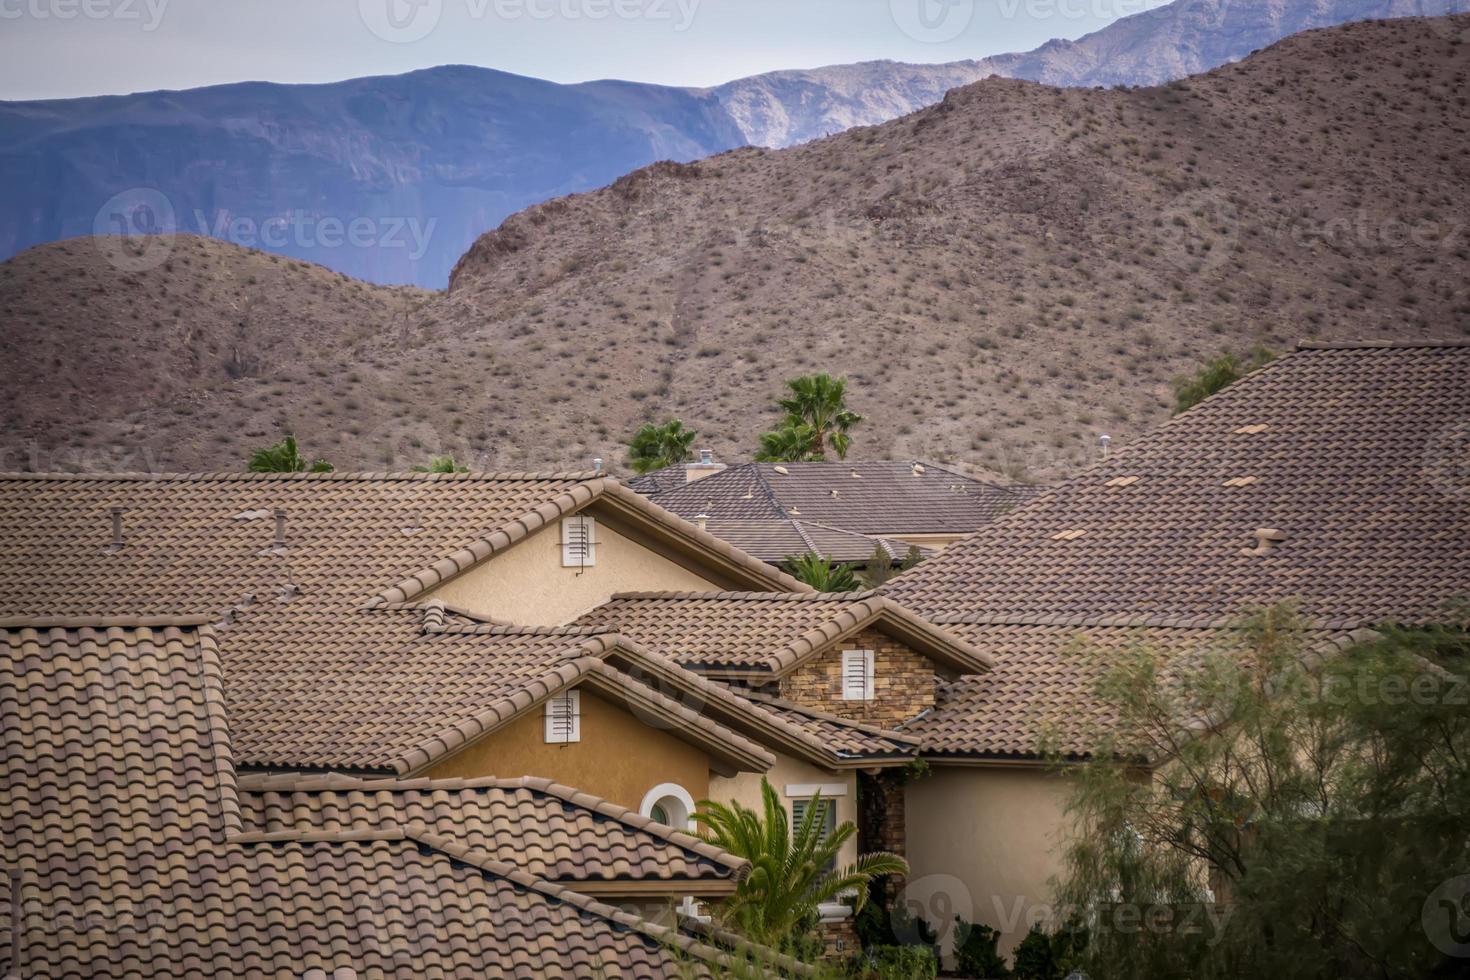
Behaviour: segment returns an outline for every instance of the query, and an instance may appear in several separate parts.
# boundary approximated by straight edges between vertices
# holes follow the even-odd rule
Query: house
[[[868,561],[877,545],[900,560],[914,546],[926,552],[939,550],[1038,495],[1044,488],[1029,486],[1000,486],[977,480],[928,462],[818,462],[719,464],[706,451],[699,462],[670,467],[634,479],[629,486],[678,516],[703,522],[712,533],[767,561],[778,562],[791,555],[814,551],[838,561]]]
[[[957,678],[941,688],[934,710],[902,728],[919,739],[933,774],[907,785],[908,855],[916,882],[931,879],[955,908],[973,908],[976,919],[1002,929],[1005,949],[1025,934],[1028,916],[1045,914],[1065,832],[1066,778],[1043,765],[1042,744],[1072,759],[1084,758],[1109,709],[1095,694],[1097,662],[1073,652],[1079,641],[1104,652],[1142,641],[1180,652],[1228,642],[1228,628],[1255,607],[1293,601],[1307,626],[1324,642],[1385,623],[1415,625],[1445,620],[1445,603],[1470,597],[1470,343],[1303,345],[1011,514],[1007,514],[885,587],[881,592],[992,657],[993,670]]]
[[[712,975],[730,962],[725,948],[632,911],[660,896],[729,893],[744,863],[686,834],[544,780],[358,781],[336,777],[245,777],[237,771],[218,636],[213,626],[185,617],[101,617],[7,618],[0,627],[0,759],[0,850],[7,873],[0,875],[0,966],[8,976],[338,976],[627,976]]]
[[[602,861],[589,844],[572,866],[543,867],[534,860],[537,810],[571,805],[597,814],[599,846],[622,855],[609,820],[644,832],[653,825],[685,831],[698,799],[746,798],[763,774],[800,771],[810,794],[793,797],[796,810],[847,772],[908,764],[917,742],[869,723],[771,699],[746,698],[609,625],[581,621],[625,588],[801,595],[805,586],[598,475],[195,474],[166,476],[0,476],[0,625],[16,628],[25,665],[35,631],[67,631],[53,642],[94,647],[155,643],[153,634],[108,631],[189,630],[181,660],[218,658],[230,743],[230,776],[179,792],[257,794],[239,805],[246,818],[207,842],[212,845],[399,843],[400,847],[437,848],[454,860],[486,849],[486,839],[453,828],[478,827],[510,805],[519,816],[494,836],[506,871],[586,899],[616,899],[652,923],[671,902],[727,895],[736,877],[726,854],[701,875],[640,879],[621,857]],[[48,744],[45,733],[15,746],[17,759]],[[126,792],[149,793],[146,766]],[[73,746],[83,769],[94,763],[85,745]],[[610,863],[619,867],[615,881],[597,870]],[[43,672],[30,682],[43,687],[56,679]]]

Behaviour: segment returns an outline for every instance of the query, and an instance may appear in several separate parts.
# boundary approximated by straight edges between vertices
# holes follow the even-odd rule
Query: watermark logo
[[[421,40],[430,34],[438,24],[442,14],[443,0],[359,0],[359,13],[362,21],[369,31],[381,39],[393,43],[411,43]]]
[[[109,20],[138,23],[142,31],[151,32],[157,29],[163,19],[169,0],[0,0],[0,20],[73,21],[79,19],[96,21]]]
[[[1459,499],[1470,498],[1470,419],[1442,427],[1427,442],[1421,460],[1421,471],[1433,486],[1449,497]]]
[[[960,932],[961,922],[967,925],[975,920],[973,895],[964,881],[955,876],[941,873],[922,876],[908,880],[892,904],[890,912],[890,927],[897,941],[906,945],[924,944],[927,938],[923,933],[932,928],[934,944],[941,948],[952,948],[963,943],[966,936]]]
[[[1462,875],[1443,882],[1428,895],[1421,912],[1421,923],[1426,935],[1437,949],[1449,956],[1470,958],[1470,875]]]
[[[1163,256],[1170,264],[1194,274],[1217,268],[1226,262],[1239,241],[1241,216],[1235,204],[1218,193],[1206,190],[1191,190],[1177,195],[1160,212],[1156,220],[1156,237],[1161,243]]]
[[[672,23],[676,32],[686,32],[693,24],[700,0],[463,0],[463,6],[454,10],[472,22],[492,19],[504,22],[527,20],[541,22],[556,20],[602,22],[608,19]],[[377,37],[393,43],[412,43],[423,39],[438,27],[444,14],[444,0],[359,0],[359,14],[364,25]]]
[[[150,270],[162,264],[172,252],[176,225],[174,208],[168,198],[158,191],[147,188],[132,188],[116,194],[101,207],[94,218],[93,231],[94,240],[103,257],[116,268],[126,272],[138,272]]]
[[[890,11],[894,22],[904,34],[920,42],[937,44],[953,40],[961,35],[969,26],[974,18],[975,8],[974,0],[890,0]]]

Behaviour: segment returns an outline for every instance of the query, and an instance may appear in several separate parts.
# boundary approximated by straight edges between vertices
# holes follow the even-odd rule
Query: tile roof
[[[993,671],[983,677],[960,677],[940,687],[935,709],[904,726],[904,734],[920,739],[924,757],[968,756],[1036,758],[1043,751],[1076,758],[1087,756],[1102,734],[1118,724],[1114,704],[1099,694],[1098,685],[1108,668],[1110,655],[1139,647],[1161,654],[1168,670],[1180,671],[1209,653],[1240,652],[1238,630],[1224,628],[1108,626],[1104,627],[957,625],[950,627],[978,646],[1004,651]],[[1308,650],[1343,646],[1364,634],[1356,631],[1306,630],[1301,639]]]
[[[167,476],[0,476],[0,617],[208,614],[227,632],[228,690],[240,761],[246,765],[409,773],[526,708],[554,689],[594,672],[610,640],[541,631],[458,637],[424,630],[421,610],[401,608],[436,583],[579,507],[594,504],[636,514],[691,547],[707,547],[731,574],[806,588],[597,475],[202,474]],[[113,547],[112,508],[121,508],[121,545]],[[277,511],[284,511],[283,546],[277,546]]]
[[[485,851],[539,878],[560,882],[586,894],[612,892],[629,883],[666,885],[670,894],[720,894],[732,890],[748,863],[694,836],[671,829],[627,809],[545,779],[357,780],[338,776],[246,775],[239,780],[244,838],[309,834],[341,839],[367,831],[407,831],[416,827],[469,848]]]
[[[920,737],[842,718],[835,715],[757,692],[741,692],[743,696],[765,711],[787,723],[803,730],[835,754],[840,761],[891,759],[909,759],[916,756],[922,741]]]
[[[1470,594],[1470,456],[1470,345],[1325,347],[1304,349],[1280,358],[1017,511],[995,522],[888,584],[883,592],[928,615],[978,614],[995,623],[1153,622],[1164,626],[1224,622],[1257,605],[1295,598],[1304,616],[1321,626],[1347,628],[1389,620],[1424,623],[1446,599]]]
[[[437,834],[427,824],[312,840],[311,833],[262,843],[238,840],[244,826],[223,702],[220,660],[212,630],[196,626],[120,627],[99,622],[94,626],[4,628],[0,638],[0,816],[0,842],[5,870],[0,886],[0,973],[28,976],[165,975],[187,977],[302,975],[305,971],[351,969],[361,975],[518,977],[591,975],[666,976],[680,969],[675,956],[719,964],[720,951],[517,868],[489,849]]]
[[[669,481],[643,479],[633,487],[650,495],[660,505],[690,520],[701,513],[709,516],[713,525],[733,522],[768,521],[799,518],[866,535],[889,535],[935,533],[968,533],[1032,499],[1042,488],[1023,486],[1000,486],[980,481],[929,463],[893,462],[810,462],[778,464],[756,463],[737,464],[695,482],[669,487]]]
[[[1446,601],[1470,595],[1470,345],[1366,345],[1312,346],[1282,357],[1016,512],[980,530],[881,589],[993,655],[997,667],[984,677],[962,677],[945,688],[934,711],[904,729],[924,738],[924,754],[1034,755],[1044,733],[1063,750],[1080,751],[1109,710],[1093,691],[1101,668],[1068,652],[1079,633],[1106,651],[1145,638],[1165,650],[1198,650],[1220,642],[1220,630],[1256,607],[1291,600],[1320,637],[1391,621],[1408,624],[1434,621]]]
[[[710,521],[707,528],[711,533],[753,556],[772,563],[780,563],[791,557],[813,552],[825,556],[831,561],[847,563],[865,563],[871,559],[877,547],[882,547],[890,560],[895,562],[905,558],[912,546],[896,539],[863,534],[815,522],[795,519],[767,519],[757,520]],[[931,553],[926,549],[920,549],[921,554]]]
[[[897,603],[871,592],[822,594],[752,593],[658,593],[621,593],[577,620],[578,625],[615,629],[621,635],[690,668],[704,672],[782,675],[817,653],[872,623],[896,633],[920,652],[953,669],[974,673],[988,669],[989,656],[918,618]]]

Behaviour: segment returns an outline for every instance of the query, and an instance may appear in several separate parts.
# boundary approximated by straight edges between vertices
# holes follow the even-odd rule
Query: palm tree
[[[788,557],[784,563],[785,570],[795,578],[823,593],[851,592],[859,590],[859,584],[851,565],[835,563],[829,558],[814,552],[809,552],[798,557]]]
[[[427,465],[416,465],[411,468],[412,472],[427,473],[458,473],[469,472],[469,467],[458,463],[453,455],[438,457],[432,457]]]
[[[788,422],[800,422],[810,426],[813,431],[810,452],[818,458],[825,458],[825,451],[829,444],[840,460],[846,456],[850,443],[849,430],[864,418],[847,408],[845,402],[846,378],[834,378],[825,372],[797,378],[786,383],[791,395],[778,401],[779,407],[786,412]]]
[[[697,436],[697,431],[685,427],[680,419],[673,419],[662,425],[647,423],[640,428],[629,443],[629,463],[637,473],[642,474],[688,461],[693,458],[691,447]]]
[[[851,894],[858,912],[866,901],[869,881],[878,875],[907,873],[909,867],[901,857],[883,852],[860,855],[854,864],[838,870],[835,859],[856,830],[854,824],[846,821],[829,834],[824,832],[827,801],[814,797],[798,827],[792,828],[787,813],[767,779],[762,779],[763,814],[737,803],[702,801],[694,819],[704,826],[704,839],[750,862],[750,871],[721,910],[729,925],[756,942],[777,947],[790,945],[804,925],[814,920],[819,906]]]
[[[300,454],[295,437],[287,433],[281,442],[255,451],[251,456],[248,465],[249,471],[269,473],[316,472],[329,472],[335,468],[324,459],[318,458],[309,462]]]
[[[777,429],[760,435],[760,446],[755,458],[757,462],[769,462],[778,463],[821,460],[822,454],[813,452],[811,447],[815,438],[815,431],[810,425],[788,419]]]

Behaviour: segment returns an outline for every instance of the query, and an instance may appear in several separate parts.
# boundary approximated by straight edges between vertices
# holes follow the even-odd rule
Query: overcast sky
[[[950,61],[1033,47],[1052,37],[1077,37],[1159,0],[0,0],[0,99],[32,99],[175,88],[248,80],[319,82],[454,63],[478,65],[565,82],[611,77],[679,85],[710,85],[762,71],[885,58],[918,62]]]

